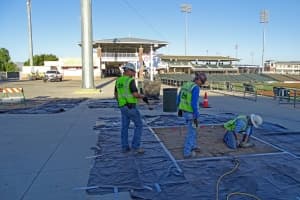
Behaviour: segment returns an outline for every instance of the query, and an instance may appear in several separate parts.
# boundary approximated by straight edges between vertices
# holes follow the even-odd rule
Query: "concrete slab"
[[[88,168],[78,168],[77,169],[75,165],[73,169],[67,168],[59,170],[53,170],[43,171],[36,179],[24,196],[23,200],[41,199],[46,200],[61,199],[65,199],[80,200],[85,199],[86,194],[84,190],[75,190],[75,188],[85,186],[87,181]]]
[[[22,199],[23,196],[25,191],[26,191],[33,181],[35,176],[36,176],[36,173],[32,173],[28,172],[29,173],[23,173],[19,172],[17,173],[9,173],[3,174],[5,173],[0,174],[0,193],[1,199],[6,200],[11,200]]]
[[[73,188],[80,186],[86,186],[89,171],[92,161],[84,158],[93,153],[89,148],[95,144],[96,139],[96,135],[93,129],[98,113],[88,109],[87,105],[83,103],[68,112],[58,114],[26,115],[0,115],[0,123],[1,127],[7,127],[1,132],[0,149],[0,164],[1,170],[0,175],[8,177],[8,182],[13,181],[17,175],[20,186],[17,193],[13,192],[14,188],[13,184],[8,185],[7,199],[84,199],[85,195],[85,191],[74,191]],[[0,182],[6,185],[3,178]],[[15,193],[20,195],[15,198]]]
[[[291,130],[297,131],[300,130],[300,120],[298,116],[300,116],[300,108],[295,108],[291,105],[282,105],[280,104],[272,98],[268,97],[258,97],[257,101],[254,101],[236,97],[213,92],[214,91],[207,91],[208,96],[209,104],[212,108],[204,109],[200,109],[200,113],[208,113],[210,114],[223,112],[224,113],[246,114],[255,113],[261,115],[265,121],[266,121],[281,125]],[[205,91],[201,91],[201,96],[203,97]]]
[[[91,166],[96,160],[84,158],[94,153],[89,149],[97,143],[97,134],[103,130],[93,130],[94,125],[101,124],[103,119],[111,116],[119,120],[119,109],[108,108],[88,108],[87,101],[66,112],[55,114],[40,114],[36,115],[28,114],[0,114],[0,193],[1,199],[26,199],[30,200],[41,199],[81,199],[96,198],[100,196],[87,195],[85,190],[73,190],[74,188],[87,186]],[[252,183],[258,188],[257,195],[266,199],[276,199],[280,198],[297,199],[299,191],[299,158],[285,152],[266,156],[256,154],[252,157],[239,156],[242,166],[238,175],[229,180],[237,183],[233,188],[239,190],[239,186],[243,184]],[[287,128],[291,131],[300,131],[300,111],[298,107],[294,109],[292,105],[282,105],[270,98],[260,97],[255,101],[213,93],[209,90],[208,97],[210,108],[200,110],[201,114],[217,115],[221,113],[242,114],[256,113],[261,115],[266,122],[277,124]],[[211,199],[215,194],[215,185],[218,175],[222,175],[225,169],[232,167],[231,161],[225,156],[210,161],[198,160],[180,161],[180,166],[185,173],[186,180],[192,183],[181,182],[180,190],[191,188],[195,189],[190,193],[199,199],[203,198]],[[121,156],[115,151],[116,157],[121,157],[122,161],[129,158],[137,164],[139,173],[145,170],[146,174],[143,180],[149,181],[153,177],[159,176],[158,182],[168,175],[174,177],[172,168],[174,162],[167,159],[167,155],[161,156],[164,152],[159,150],[159,144],[151,137],[145,138],[146,154],[139,159],[132,156]],[[43,84],[36,84],[30,92],[26,87],[30,82],[18,82],[24,89],[26,97],[49,96],[61,98],[69,97],[74,98],[82,97],[82,94],[73,94],[80,86],[80,82],[66,82],[66,87],[62,88],[59,83],[47,83],[49,92],[45,92]],[[299,141],[298,134],[291,136],[277,135],[272,137],[258,131],[258,137],[273,144],[278,144],[284,149],[299,155],[298,146],[290,142],[286,138],[294,138],[295,142]],[[89,98],[113,98],[114,82],[103,86],[100,94],[83,94]],[[153,111],[143,110],[141,115],[162,115],[162,105],[155,105]],[[169,185],[169,179],[162,180],[167,181],[161,184],[163,190],[170,188],[169,192],[173,192],[175,200],[177,190]],[[160,167],[154,168],[160,163],[165,163],[164,168],[169,172],[157,171]],[[119,143],[119,131],[114,126],[116,139],[115,144]],[[227,193],[229,189],[222,185],[222,194]],[[108,194],[100,198],[111,198],[115,194]],[[147,159],[153,159],[151,164],[142,163]],[[152,157],[151,152],[157,153],[156,159]],[[177,199],[187,198],[184,196],[178,196]],[[152,149],[154,142],[157,146]],[[107,165],[111,162],[108,158]],[[161,199],[166,199],[164,195]]]

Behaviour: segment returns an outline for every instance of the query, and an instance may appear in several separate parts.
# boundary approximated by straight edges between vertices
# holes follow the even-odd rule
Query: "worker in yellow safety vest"
[[[123,67],[124,71],[123,76],[119,77],[116,81],[115,86],[115,90],[114,95],[118,102],[118,106],[121,112],[121,144],[122,152],[124,153],[128,152],[132,149],[136,154],[144,154],[144,149],[140,147],[141,145],[141,138],[143,126],[141,115],[137,107],[138,99],[143,99],[143,101],[148,102],[148,98],[143,95],[138,93],[138,90],[136,86],[134,78],[136,71],[135,65],[131,63],[128,63]],[[133,140],[132,138],[131,148],[129,145],[128,136],[128,132],[130,121],[133,121],[135,126],[134,131]]]
[[[188,158],[197,156],[196,155],[196,151],[199,151],[199,148],[197,144],[197,140],[196,129],[198,125],[199,111],[199,104],[200,86],[206,83],[207,78],[205,74],[206,73],[196,73],[194,78],[193,81],[186,82],[181,88],[179,93],[177,97],[177,104],[179,112],[179,116],[182,116],[186,120],[188,129],[187,132],[185,139],[183,153],[184,158]]]
[[[223,140],[226,145],[230,148],[235,149],[239,147],[241,147],[245,148],[254,146],[254,144],[250,142],[249,141],[250,137],[253,132],[253,127],[258,128],[263,122],[263,120],[261,116],[255,114],[251,114],[249,115],[240,115],[235,118],[224,123],[224,127],[226,131]],[[242,134],[243,136],[241,142],[240,142],[238,138],[238,134]]]

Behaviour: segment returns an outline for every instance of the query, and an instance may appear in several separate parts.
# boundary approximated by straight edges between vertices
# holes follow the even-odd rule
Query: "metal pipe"
[[[260,23],[264,24],[263,25],[263,31],[262,46],[262,62],[261,60],[262,64],[262,74],[264,71],[264,61],[265,45],[265,33],[266,23],[268,23],[269,19],[269,14],[267,10],[262,10],[260,14]]]
[[[185,57],[187,54],[187,41],[188,29],[188,25],[187,22],[188,24],[187,19],[187,12],[185,12]]]
[[[262,74],[264,71],[264,58],[265,44],[265,23],[263,23],[263,33],[262,44],[263,42],[262,49],[262,62],[261,60],[262,64]]]
[[[31,0],[27,0],[26,5],[27,3],[27,12],[28,24],[28,28],[29,44],[29,60],[30,66],[33,66],[33,47],[32,36],[32,32],[31,15]]]
[[[94,83],[94,78],[93,59],[92,30],[92,17],[91,13],[92,13],[91,9],[92,5],[91,0],[81,0],[81,36],[82,44],[81,48],[82,66],[82,88],[89,89],[95,88]]]

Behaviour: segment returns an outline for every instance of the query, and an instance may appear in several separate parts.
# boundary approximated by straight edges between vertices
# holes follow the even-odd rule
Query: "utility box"
[[[164,88],[163,91],[163,112],[177,112],[177,107],[176,103],[177,97],[177,88]]]

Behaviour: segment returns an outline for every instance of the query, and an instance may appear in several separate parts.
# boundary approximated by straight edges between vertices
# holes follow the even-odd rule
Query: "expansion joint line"
[[[58,143],[52,153],[51,153],[43,164],[38,171],[34,177],[31,182],[22,195],[20,199],[21,200],[23,200],[24,199],[26,195],[29,191],[34,183],[42,172],[49,161],[57,151],[58,149],[62,144],[71,132],[70,130],[79,122],[77,121],[81,121],[81,117],[80,117],[75,121],[74,121],[63,136]],[[84,115],[79,115],[82,116]]]

